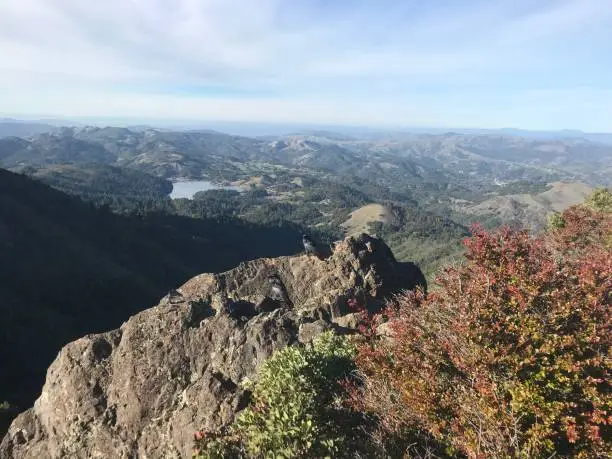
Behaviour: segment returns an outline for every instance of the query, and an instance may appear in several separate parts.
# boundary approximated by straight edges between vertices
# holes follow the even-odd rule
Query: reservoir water
[[[169,196],[173,199],[185,198],[192,199],[196,192],[217,189],[224,189],[241,191],[241,187],[219,185],[209,181],[203,180],[199,180],[195,181],[183,181],[173,182],[173,190]]]

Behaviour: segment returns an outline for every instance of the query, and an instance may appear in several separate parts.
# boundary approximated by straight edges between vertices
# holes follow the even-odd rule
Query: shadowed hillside
[[[164,216],[141,218],[119,216],[85,203],[25,177],[0,169],[0,345],[0,358],[3,376],[0,380],[0,398],[24,408],[32,402],[42,386],[44,371],[63,345],[81,335],[116,327],[131,315],[150,306],[171,288],[200,272],[225,270],[246,259],[292,254],[300,250],[299,227],[290,224],[271,227],[240,222],[230,218],[216,220],[199,220],[175,216]]]

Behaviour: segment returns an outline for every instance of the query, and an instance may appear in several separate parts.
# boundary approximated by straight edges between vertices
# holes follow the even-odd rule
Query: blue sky
[[[0,0],[0,114],[19,116],[88,116],[315,123],[410,126],[551,129],[572,128],[593,131],[612,131],[612,0],[326,0]]]

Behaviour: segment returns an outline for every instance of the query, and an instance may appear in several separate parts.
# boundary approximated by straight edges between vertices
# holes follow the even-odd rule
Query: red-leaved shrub
[[[564,225],[539,237],[506,228],[490,233],[479,227],[473,227],[473,236],[466,240],[466,264],[447,268],[437,280],[439,287],[427,296],[417,293],[399,297],[377,320],[379,333],[367,335],[360,347],[357,362],[362,382],[352,387],[351,404],[379,419],[382,435],[395,436],[421,432],[436,439],[448,454],[472,457],[548,457],[554,454],[578,457],[602,457],[610,452],[611,393],[610,388],[611,295],[612,287],[611,214],[577,205],[562,214]]]

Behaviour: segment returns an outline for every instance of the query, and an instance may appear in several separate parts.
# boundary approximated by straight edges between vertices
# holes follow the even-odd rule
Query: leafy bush
[[[547,226],[548,230],[553,231],[557,229],[563,228],[565,226],[565,222],[563,218],[560,213],[556,212],[553,212],[548,215],[547,220]]]
[[[343,457],[359,448],[359,425],[362,419],[359,415],[343,407],[339,400],[343,389],[340,383],[354,368],[353,358],[355,353],[354,346],[345,338],[326,332],[314,341],[313,345],[305,347],[288,347],[276,353],[262,366],[257,383],[252,385],[253,393],[251,405],[241,413],[235,422],[225,434],[196,432],[196,451],[194,458],[261,457],[293,458],[304,457]]]
[[[588,197],[585,202],[585,206],[590,208],[595,211],[600,212],[608,213],[612,212],[612,194],[609,189],[603,188],[599,188]]]
[[[564,224],[535,239],[525,232],[501,229],[491,233],[476,227],[471,238],[466,241],[466,265],[447,269],[438,279],[439,289],[427,297],[419,293],[402,296],[382,315],[375,318],[379,333],[370,335],[359,348],[356,360],[364,383],[353,386],[351,398],[353,407],[376,416],[386,435],[406,435],[411,432],[425,432],[445,446],[447,454],[474,457],[549,457],[556,454],[577,457],[604,457],[610,450],[611,395],[610,388],[610,304],[612,287],[611,214],[597,211],[603,207],[598,205],[575,206],[562,214]]]

